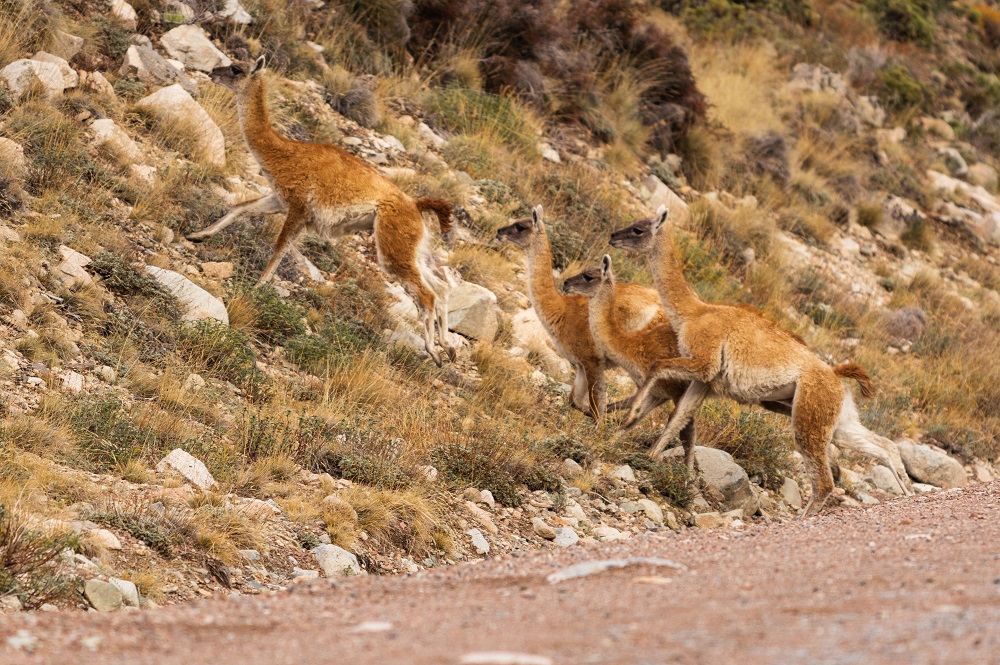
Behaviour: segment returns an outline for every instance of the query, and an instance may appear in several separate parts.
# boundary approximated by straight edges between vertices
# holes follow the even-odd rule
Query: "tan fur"
[[[885,440],[869,432],[859,423],[849,391],[841,384],[838,374],[795,338],[758,313],[739,307],[710,304],[701,301],[687,285],[668,230],[662,230],[668,214],[662,206],[654,219],[645,220],[612,235],[612,245],[626,250],[646,252],[664,308],[678,334],[679,357],[657,361],[634,401],[625,426],[632,426],[647,413],[648,395],[656,380],[680,380],[692,382],[651,454],[655,456],[680,432],[705,398],[712,395],[730,398],[747,405],[768,402],[790,405],[794,437],[812,475],[813,495],[803,515],[816,514],[823,506],[835,486],[828,465],[827,448],[833,438],[837,444],[871,455],[893,472],[904,491],[909,491],[890,453],[883,449]],[[855,379],[858,374],[852,367],[840,370]]]
[[[608,361],[624,369],[639,387],[645,383],[650,369],[657,360],[678,356],[677,336],[666,317],[656,318],[645,327],[633,330],[623,327],[619,318],[619,296],[625,284],[617,284],[612,270],[610,257],[605,256],[603,269],[591,269],[567,280],[565,286],[566,292],[579,294],[589,298],[589,327],[596,346]],[[669,400],[678,402],[688,386],[686,381],[662,381],[653,388],[651,396],[657,406]],[[695,443],[695,429],[693,418],[680,434],[687,456],[693,455]],[[630,409],[633,397],[625,401]]]
[[[558,352],[572,364],[577,373],[570,405],[595,418],[603,417],[607,408],[606,386],[604,378],[605,369],[614,365],[598,349],[590,332],[589,319],[589,303],[586,297],[561,293],[556,287],[553,271],[553,260],[544,224],[541,205],[534,210],[531,218],[520,219],[498,231],[497,239],[512,242],[525,250],[527,259],[529,299]],[[659,307],[659,298],[654,290],[631,284],[624,284],[619,287],[618,317],[625,329],[632,330],[646,326],[655,321],[665,322],[666,318]],[[628,407],[625,403],[611,404],[612,410]]]
[[[447,296],[451,283],[446,273],[436,265],[430,250],[430,237],[421,216],[423,211],[436,213],[443,235],[451,231],[451,207],[441,199],[412,199],[366,162],[335,145],[294,141],[278,134],[270,123],[261,63],[260,59],[252,72],[236,86],[239,115],[245,140],[272,185],[273,195],[237,207],[213,225],[187,238],[200,241],[220,231],[242,214],[250,212],[287,210],[287,216],[275,244],[275,250],[260,278],[263,283],[271,278],[284,256],[304,233],[333,238],[373,227],[380,266],[399,282],[414,300],[422,315],[426,350],[438,365],[442,362],[434,343],[434,331],[437,324],[437,340],[453,360],[456,352],[447,339]]]
[[[871,378],[865,370],[859,365],[852,362],[838,364],[833,369],[834,373],[841,378],[853,379],[858,382],[860,391],[863,398],[868,399],[874,397],[874,386]]]

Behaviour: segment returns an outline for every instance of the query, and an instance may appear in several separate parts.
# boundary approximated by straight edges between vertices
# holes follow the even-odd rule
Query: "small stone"
[[[592,530],[593,535],[597,537],[602,542],[608,542],[628,539],[630,536],[615,528],[602,524]]]
[[[78,393],[82,391],[84,387],[84,376],[74,371],[68,371],[63,374],[63,390],[67,392]]]
[[[205,388],[207,384],[204,378],[200,375],[196,373],[191,373],[186,378],[181,388],[186,392],[195,393]]]
[[[613,470],[609,475],[610,478],[620,480],[627,483],[636,483],[636,478],[634,472],[629,465],[621,465]]]
[[[21,602],[16,596],[11,595],[8,595],[0,597],[0,613],[5,614],[22,611],[23,610],[23,606]]]
[[[796,510],[802,509],[802,504],[801,493],[798,484],[791,478],[786,477],[780,489],[782,498],[787,505]]]
[[[700,528],[712,528],[724,526],[727,521],[719,512],[707,512],[706,513],[692,514],[691,519],[691,525]]]
[[[174,449],[156,465],[155,470],[160,473],[166,472],[168,468],[176,471],[188,481],[203,490],[210,490],[216,485],[216,481],[208,470],[205,464],[182,449]]]
[[[649,499],[640,499],[637,503],[641,511],[651,520],[657,524],[662,525],[664,522],[664,514],[662,508],[655,502]]]
[[[139,607],[140,597],[136,585],[130,581],[117,578],[109,578],[108,582],[119,589],[124,605],[134,607]]]
[[[294,581],[319,578],[319,571],[310,569],[303,569],[295,567],[292,572],[291,577]]]
[[[547,161],[554,163],[561,163],[561,158],[558,152],[550,144],[543,142],[538,144],[538,149],[541,157]]]
[[[465,533],[470,536],[472,544],[478,553],[482,555],[488,554],[490,550],[490,546],[485,537],[479,529],[473,528],[466,531]]]
[[[481,497],[481,491],[475,488],[467,488],[463,494],[463,498],[467,500],[476,503],[480,501]]]
[[[107,96],[114,97],[116,92],[111,84],[101,72],[80,71],[79,75],[80,77],[79,86],[84,90]]]
[[[117,380],[117,373],[111,366],[104,365],[95,370],[97,375],[105,382],[109,384],[114,384]]]
[[[110,0],[111,13],[125,29],[134,31],[137,28],[138,16],[133,6],[124,0]]]
[[[84,268],[92,262],[89,257],[62,244],[59,248],[59,253],[63,260],[56,268],[57,277],[62,284],[67,287],[86,286],[93,283],[93,278]]]
[[[622,511],[628,514],[633,515],[637,514],[640,510],[638,503],[634,501],[626,501],[621,504],[620,507]]]
[[[186,67],[208,73],[215,69],[232,65],[232,61],[213,44],[203,29],[196,25],[189,24],[179,26],[162,35],[160,42],[169,55],[173,58],[183,63]]]
[[[93,549],[118,551],[122,549],[121,543],[118,537],[112,532],[106,529],[94,529],[85,533],[83,539],[87,546]]]
[[[122,607],[123,601],[122,592],[118,587],[111,583],[95,579],[90,579],[85,584],[84,593],[91,606],[99,612],[106,612],[117,611]]]
[[[192,148],[189,156],[200,158],[214,166],[225,166],[225,135],[216,123],[181,84],[174,84],[156,91],[136,102],[136,108],[149,112],[162,121],[183,124],[189,128]]]
[[[569,527],[562,527],[555,530],[553,542],[556,546],[563,548],[569,547],[579,542],[579,536],[573,528]]]
[[[480,508],[474,503],[466,500],[464,504],[469,513],[473,515],[488,532],[494,535],[498,533],[498,529],[487,512]]]
[[[429,143],[437,149],[441,149],[447,144],[446,140],[434,132],[429,126],[422,122],[417,125],[417,133],[419,138],[424,141]]]
[[[351,147],[355,147],[363,145],[363,141],[359,137],[347,136],[341,140],[342,145]]]
[[[358,575],[363,573],[357,558],[354,554],[335,545],[324,544],[311,550],[324,573],[328,578]]]
[[[434,482],[438,476],[438,472],[436,468],[432,466],[427,465],[423,466],[419,466],[418,469],[423,475],[428,482]]]
[[[906,440],[902,440],[897,443],[902,460],[908,474],[916,480],[943,488],[964,487],[968,484],[969,480],[964,467],[956,460],[939,448]]]
[[[479,502],[485,504],[492,510],[496,510],[496,502],[494,496],[490,490],[481,490],[481,496]]]
[[[665,523],[668,528],[672,530],[676,531],[680,529],[680,525],[676,516],[674,512],[667,511],[665,514]]]
[[[547,540],[553,540],[556,536],[555,530],[550,526],[540,517],[534,517],[532,520],[532,527],[535,534]]]
[[[240,555],[246,560],[253,563],[259,562],[261,559],[261,555],[259,551],[251,549],[247,549],[243,550],[239,550]]]
[[[894,474],[887,468],[881,465],[877,465],[870,470],[868,478],[876,488],[885,492],[896,495],[902,495],[905,493],[897,481]]]
[[[38,51],[31,59],[37,61],[50,63],[55,65],[60,69],[63,79],[64,89],[69,89],[77,87],[79,83],[79,75],[69,64],[65,59],[56,55],[43,51]]]
[[[568,478],[574,478],[585,472],[582,466],[574,460],[570,458],[565,458],[562,464],[562,470],[564,475]]]
[[[185,307],[186,311],[181,318],[187,321],[205,319],[214,319],[220,323],[228,325],[229,321],[228,313],[224,304],[217,298],[179,273],[169,270],[147,265],[144,269],[151,275],[175,297]]]
[[[59,66],[53,63],[29,59],[20,59],[9,64],[0,71],[0,77],[6,84],[7,89],[15,100],[19,100],[33,89],[36,83],[41,85],[41,90],[47,98],[52,99],[62,96],[65,86],[63,73]]]

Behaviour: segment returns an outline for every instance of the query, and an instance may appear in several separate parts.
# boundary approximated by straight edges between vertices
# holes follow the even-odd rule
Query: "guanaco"
[[[411,199],[368,163],[336,145],[295,141],[277,134],[270,121],[266,101],[263,56],[250,67],[239,63],[213,71],[213,79],[235,90],[240,123],[246,143],[272,187],[272,194],[238,205],[209,227],[186,237],[197,243],[223,230],[243,214],[288,213],[277,238],[274,251],[260,278],[261,284],[271,279],[286,252],[296,252],[295,243],[306,232],[331,239],[373,228],[379,264],[391,276],[398,280],[417,305],[423,320],[425,349],[438,366],[442,360],[434,342],[436,322],[438,342],[453,361],[457,352],[448,339],[447,316],[447,295],[453,283],[446,271],[436,264],[430,250],[430,237],[420,213],[432,212],[437,216],[442,235],[448,238],[452,230],[451,205],[438,198]]]
[[[567,292],[589,297],[589,322],[592,335],[597,345],[614,364],[624,369],[638,386],[645,385],[649,370],[657,360],[673,358],[679,355],[677,336],[668,320],[654,322],[641,329],[630,331],[622,327],[616,314],[619,288],[613,272],[611,256],[604,255],[601,267],[592,267],[565,281],[564,288]],[[669,399],[677,404],[689,385],[687,381],[666,380],[657,382],[651,389],[652,410]],[[693,418],[678,434],[684,446],[685,462],[690,467],[694,467],[695,427]],[[788,408],[781,404],[764,401],[760,406],[778,413],[786,413]],[[631,408],[633,397],[623,400],[624,408]]]
[[[646,254],[663,308],[677,333],[680,356],[656,361],[649,371],[646,382],[638,391],[623,427],[633,426],[655,405],[654,382],[664,380],[690,382],[650,455],[658,458],[668,443],[684,428],[702,402],[710,396],[726,397],[747,405],[774,401],[790,409],[795,445],[804,457],[811,476],[812,496],[801,516],[818,514],[832,493],[835,484],[828,463],[828,447],[831,442],[870,456],[891,471],[905,494],[911,491],[894,443],[869,431],[860,422],[851,393],[841,384],[841,378],[858,379],[864,397],[872,393],[871,379],[859,365],[847,363],[831,368],[809,349],[802,340],[751,308],[710,304],[700,300],[686,282],[668,230],[664,230],[669,212],[662,205],[654,216],[610,235],[612,246],[629,252]]]
[[[588,302],[585,297],[565,294],[557,289],[553,272],[553,258],[543,218],[543,210],[541,205],[534,208],[530,217],[519,219],[497,231],[496,238],[508,242],[526,251],[529,299],[558,353],[572,364],[576,372],[570,403],[575,408],[596,419],[603,417],[608,409],[604,370],[613,365],[596,345],[590,331]],[[656,323],[666,323],[666,316],[661,310],[657,293],[651,289],[632,284],[623,284],[618,287],[619,303],[617,314],[622,327],[627,330],[635,330]],[[617,402],[609,406],[612,411],[627,408],[629,404]]]

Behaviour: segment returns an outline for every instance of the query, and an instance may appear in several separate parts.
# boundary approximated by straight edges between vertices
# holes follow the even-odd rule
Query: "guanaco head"
[[[496,236],[497,240],[509,242],[523,249],[531,247],[535,239],[544,235],[544,227],[542,206],[538,205],[534,208],[530,217],[521,218],[497,231]]]
[[[234,90],[239,90],[247,79],[255,76],[265,68],[265,60],[264,56],[260,56],[255,62],[235,62],[229,66],[216,68],[211,73],[211,77],[214,82]]]
[[[564,283],[564,290],[568,294],[582,295],[588,297],[593,297],[599,294],[602,288],[614,287],[614,275],[612,269],[611,256],[604,255],[601,266],[587,269],[577,275],[567,279]]]
[[[668,211],[665,205],[661,205],[653,217],[641,220],[626,228],[613,233],[610,238],[610,244],[614,247],[630,252],[643,253],[651,251],[655,245],[657,235],[662,229],[666,222]]]

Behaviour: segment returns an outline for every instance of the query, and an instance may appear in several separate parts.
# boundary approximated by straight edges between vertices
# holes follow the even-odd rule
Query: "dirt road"
[[[170,609],[111,615],[69,613],[24,615],[2,619],[1,662],[194,664],[199,663],[318,663],[442,665],[465,662],[684,664],[695,663],[1000,663],[1000,482],[902,500],[865,509],[838,509],[809,521],[657,535],[630,541],[453,567],[405,577],[321,581],[273,596],[230,598]],[[553,584],[545,576],[580,562],[623,557],[662,557],[686,566],[684,571],[646,563]],[[490,660],[475,653],[499,651],[533,655],[535,659]]]

